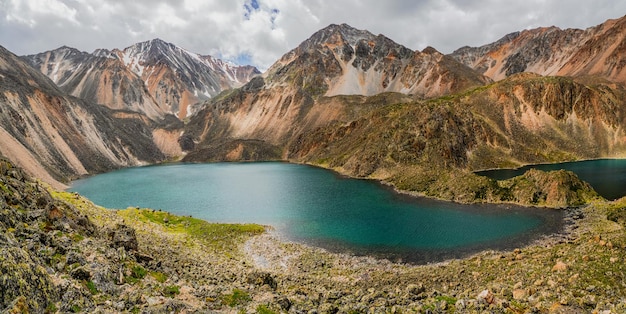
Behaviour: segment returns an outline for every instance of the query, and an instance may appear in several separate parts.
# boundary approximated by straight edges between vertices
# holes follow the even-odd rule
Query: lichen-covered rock
[[[122,247],[128,251],[137,251],[138,244],[136,234],[134,229],[127,226],[123,224],[118,224],[115,229],[109,231],[108,234],[109,239],[112,241],[112,245],[117,248]]]
[[[25,298],[22,302],[28,307],[29,311],[37,313],[43,312],[48,305],[55,302],[58,298],[57,291],[46,271],[38,262],[33,260],[28,252],[16,247],[8,246],[3,246],[0,250],[0,312],[10,306],[19,298]]]

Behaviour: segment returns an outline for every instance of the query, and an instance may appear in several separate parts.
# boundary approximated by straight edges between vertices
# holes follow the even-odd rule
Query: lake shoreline
[[[462,257],[487,249],[511,249],[528,244],[543,235],[561,233],[563,226],[563,211],[545,209],[507,204],[465,204],[399,193],[393,187],[371,179],[356,179],[319,167],[289,163],[247,163],[243,164],[221,163],[180,163],[127,169],[94,177],[74,185],[73,190],[108,208],[138,207],[163,209],[177,215],[192,216],[213,222],[226,223],[256,223],[273,226],[288,239],[337,252],[348,252],[354,255],[367,255],[394,260],[404,260],[418,264]]]
[[[365,256],[332,253],[322,249],[280,240],[269,230],[263,231],[262,226],[213,224],[202,220],[151,209],[108,210],[75,193],[60,192],[29,179],[18,169],[0,165],[1,193],[6,201],[18,204],[4,206],[5,214],[0,216],[0,236],[4,239],[3,260],[4,310],[18,312],[28,307],[31,311],[109,313],[120,312],[143,313],[185,312],[190,313],[422,313],[520,313],[625,313],[626,282],[623,275],[626,271],[626,236],[624,223],[607,220],[607,212],[626,208],[626,197],[618,202],[599,201],[571,212],[571,222],[564,237],[549,237],[511,250],[479,252],[468,257],[421,265],[413,265]]]

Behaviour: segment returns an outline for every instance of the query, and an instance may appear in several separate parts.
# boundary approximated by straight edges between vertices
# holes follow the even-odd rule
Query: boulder
[[[118,224],[115,229],[108,231],[108,237],[111,242],[111,245],[115,248],[123,247],[128,251],[138,251],[138,244],[135,230],[128,226],[122,224]]]

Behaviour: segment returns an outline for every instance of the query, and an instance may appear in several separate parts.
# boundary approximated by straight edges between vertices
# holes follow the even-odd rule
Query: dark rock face
[[[258,161],[277,160],[281,159],[281,152],[280,148],[271,144],[262,141],[254,140],[235,140],[231,141],[219,142],[205,148],[197,149],[191,152],[182,159],[186,162],[201,162],[224,161]]]
[[[266,285],[275,290],[277,289],[278,284],[275,279],[270,273],[264,272],[253,272],[248,275],[247,278],[246,282],[253,285],[260,286]]]

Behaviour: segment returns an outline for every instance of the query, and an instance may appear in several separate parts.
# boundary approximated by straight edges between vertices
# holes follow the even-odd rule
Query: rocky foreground
[[[0,310],[7,313],[57,313],[78,312],[101,313],[123,312],[140,313],[204,313],[208,312],[247,313],[483,313],[626,313],[626,232],[626,198],[613,202],[598,201],[574,212],[574,219],[565,234],[545,239],[533,245],[506,252],[483,252],[465,259],[420,266],[399,264],[373,258],[342,255],[279,240],[262,226],[211,224],[194,218],[174,216],[164,212],[134,208],[118,211],[106,210],[75,194],[53,191],[26,177],[23,171],[4,160],[0,160]]]

